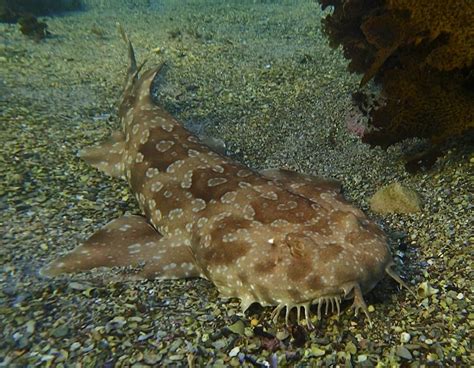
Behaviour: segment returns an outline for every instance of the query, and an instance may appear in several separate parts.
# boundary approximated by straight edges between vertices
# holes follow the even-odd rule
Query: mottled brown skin
[[[144,216],[130,216],[114,220],[69,254],[53,262],[41,273],[49,275],[86,270],[100,266],[140,266],[134,277],[163,278],[203,277],[213,282],[223,297],[235,297],[241,299],[243,311],[254,301],[264,306],[277,305],[275,316],[286,306],[287,314],[293,307],[304,308],[309,326],[309,305],[313,303],[337,305],[342,298],[354,297],[354,308],[366,310],[361,294],[371,290],[392,264],[392,259],[383,233],[359,210],[353,207],[341,197],[339,184],[334,181],[281,170],[267,170],[259,174],[213,151],[180,125],[171,115],[153,103],[150,93],[151,84],[160,68],[149,70],[139,77],[133,58],[119,113],[123,131],[113,133],[111,139],[98,147],[90,148],[80,153],[84,159],[107,174],[125,178],[136,197]]]

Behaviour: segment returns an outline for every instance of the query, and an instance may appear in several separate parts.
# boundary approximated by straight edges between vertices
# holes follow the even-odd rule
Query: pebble
[[[310,350],[310,354],[313,356],[318,357],[322,356],[326,354],[325,350],[324,350],[317,346],[312,346]]]
[[[396,354],[401,357],[407,360],[412,360],[413,358],[412,354],[411,353],[406,347],[402,346],[398,346],[396,350]]]
[[[74,281],[69,283],[68,287],[74,290],[77,290],[82,291],[87,290],[87,289],[92,287],[92,285],[84,283],[76,282],[75,283]]]
[[[345,349],[345,351],[351,354],[351,355],[355,355],[357,352],[357,348],[354,344],[354,343],[350,341],[346,344]]]
[[[79,342],[75,342],[71,344],[70,349],[71,351],[75,351],[81,347],[81,343]]]
[[[242,335],[244,334],[245,326],[243,322],[244,321],[239,320],[238,321],[228,327],[228,329],[232,332],[236,334]]]
[[[409,342],[411,338],[411,335],[409,333],[405,332],[403,332],[400,337],[400,339],[401,343],[405,344]]]
[[[159,354],[149,350],[146,350],[144,353],[144,359],[145,363],[150,364],[157,364],[162,358],[162,354]]]
[[[26,333],[30,335],[34,333],[35,331],[36,322],[33,320],[31,320],[26,323]]]
[[[229,356],[232,357],[234,357],[238,355],[240,351],[240,347],[237,346],[235,347],[229,352]]]
[[[66,325],[61,325],[57,327],[52,331],[52,335],[55,337],[60,338],[67,336],[69,333],[69,327]]]

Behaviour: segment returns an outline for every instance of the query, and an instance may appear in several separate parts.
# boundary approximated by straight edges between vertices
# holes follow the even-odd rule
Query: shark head
[[[367,311],[362,295],[372,289],[384,276],[393,263],[384,233],[361,212],[343,199],[336,182],[294,173],[284,170],[267,170],[258,175],[254,174],[243,178],[239,183],[240,191],[225,191],[226,195],[220,198],[221,206],[239,207],[239,212],[221,211],[219,217],[208,216],[205,210],[202,214],[205,221],[201,219],[193,242],[197,262],[205,277],[213,281],[223,296],[241,298],[243,311],[255,302],[265,305],[277,305],[275,317],[285,307],[288,314],[291,309],[304,310],[310,322],[309,307],[313,304],[322,305],[327,302],[335,308],[343,298],[354,298],[354,307]]]

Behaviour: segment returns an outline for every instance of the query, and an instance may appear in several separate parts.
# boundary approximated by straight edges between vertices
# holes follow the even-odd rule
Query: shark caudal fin
[[[94,167],[108,175],[114,177],[124,177],[123,153],[125,148],[125,135],[120,131],[114,131],[107,140],[97,145],[91,146],[84,149],[79,152],[79,156],[85,161]],[[117,23],[118,30],[128,47],[128,56],[129,62],[122,99],[122,105],[127,105],[123,108],[130,108],[134,98],[133,93],[134,88],[138,79],[138,73],[140,68],[137,65],[134,49],[128,37],[120,23]]]
[[[130,40],[129,40],[128,36],[125,31],[121,24],[117,22],[117,26],[120,34],[121,34],[123,40],[127,43],[128,47],[129,63],[130,63],[128,71],[128,75],[132,75],[136,73],[138,69],[137,66],[134,50]]]
[[[167,238],[158,233],[142,216],[131,215],[121,217],[110,222],[94,234],[84,243],[65,255],[55,260],[40,271],[41,276],[51,277],[66,273],[72,273],[90,270],[99,267],[131,266],[135,269],[128,276],[133,279],[142,278],[162,278],[166,279],[196,277],[200,275],[189,247],[180,238]]]
[[[145,72],[141,78],[138,75],[145,62],[138,66],[136,60],[135,53],[132,45],[122,26],[117,23],[120,34],[128,46],[128,54],[129,64],[126,77],[124,90],[122,94],[122,101],[119,108],[118,114],[122,121],[122,126],[131,117],[126,114],[132,110],[137,99],[143,95],[139,94],[144,90],[146,95],[150,95],[151,84],[155,76],[161,69],[162,65]],[[124,178],[124,171],[123,156],[125,148],[125,134],[120,131],[114,131],[107,140],[97,145],[85,148],[78,153],[81,158],[92,166],[110,176]]]
[[[117,27],[120,34],[123,39],[127,45],[128,49],[128,58],[129,64],[125,81],[124,90],[124,94],[129,93],[131,88],[133,87],[138,79],[138,75],[140,71],[145,64],[147,60],[143,61],[138,67],[136,60],[134,49],[132,44],[129,38],[121,24],[117,22]]]
[[[129,94],[132,98],[136,96],[136,89],[141,87],[137,85],[137,81],[141,81],[145,78],[140,78],[140,73],[142,69],[147,62],[146,58],[139,66],[137,63],[133,46],[129,38],[121,24],[117,23],[118,30],[122,38],[126,43],[128,48],[128,54],[129,64],[126,77],[124,91],[124,100]],[[161,69],[163,65],[162,63],[160,66],[151,69],[146,72],[146,74],[153,74],[153,78]]]

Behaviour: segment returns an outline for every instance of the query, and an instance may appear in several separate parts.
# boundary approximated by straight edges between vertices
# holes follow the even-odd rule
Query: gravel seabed
[[[38,43],[23,36],[16,25],[0,24],[0,119],[0,367],[45,366],[65,367],[230,366],[432,366],[472,366],[473,292],[472,178],[474,161],[471,147],[464,144],[452,145],[430,171],[410,176],[404,170],[402,156],[412,143],[403,143],[386,151],[368,148],[346,130],[344,119],[350,105],[350,92],[356,89],[360,77],[348,74],[341,51],[330,49],[319,24],[323,14],[313,1],[158,1],[149,6],[119,0],[92,4],[86,10],[46,19],[52,37]],[[253,168],[284,167],[307,173],[334,177],[342,181],[345,195],[386,229],[402,275],[418,294],[418,299],[384,279],[367,297],[373,326],[362,316],[355,317],[346,302],[340,317],[331,313],[315,323],[317,329],[307,332],[298,328],[287,329],[282,318],[276,326],[269,321],[270,309],[256,306],[242,316],[237,300],[220,300],[213,285],[203,280],[125,282],[123,270],[97,271],[45,280],[37,276],[40,267],[79,244],[107,222],[126,212],[137,213],[137,206],[124,182],[104,176],[77,158],[78,149],[103,140],[116,126],[115,111],[126,71],[126,49],[115,28],[119,21],[130,35],[140,61],[147,57],[149,65],[165,60],[168,64],[158,86],[158,101],[193,131],[225,141],[229,155]],[[368,210],[368,199],[378,188],[395,180],[417,191],[425,202],[421,213],[408,215],[377,215]],[[258,325],[279,340],[262,337]]]

